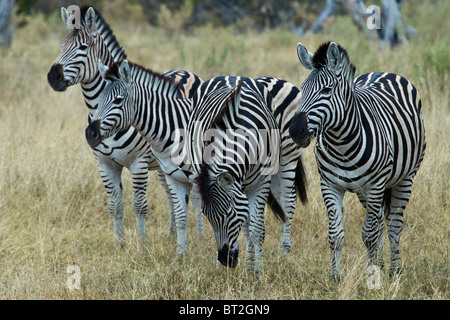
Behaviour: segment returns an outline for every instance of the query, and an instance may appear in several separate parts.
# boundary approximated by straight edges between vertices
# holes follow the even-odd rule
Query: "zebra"
[[[382,256],[384,226],[386,219],[391,254],[390,276],[401,273],[399,246],[400,235],[403,228],[403,214],[410,197],[414,178],[424,157],[426,145],[424,124],[421,112],[421,100],[418,92],[411,82],[397,74],[377,72],[367,73],[354,78],[355,68],[351,63],[347,51],[335,42],[328,42],[321,45],[313,55],[299,42],[297,52],[301,65],[312,72],[301,86],[302,98],[289,130],[293,140],[303,148],[308,146],[312,137],[316,137],[315,155],[320,178],[320,187],[328,214],[329,242],[331,253],[331,273],[334,280],[339,281],[339,274],[342,248],[344,243],[343,212],[342,200],[346,190],[355,193],[366,210],[366,214],[362,230],[362,238],[367,250],[369,267],[374,265],[381,268],[384,264]]]
[[[123,208],[121,174],[124,166],[130,170],[133,188],[132,207],[137,221],[139,242],[144,243],[148,242],[145,230],[145,219],[148,209],[146,192],[148,177],[148,170],[158,170],[158,177],[166,193],[171,212],[169,230],[170,237],[174,229],[173,205],[169,196],[164,174],[159,170],[159,165],[151,152],[150,145],[131,127],[123,130],[100,144],[93,151],[96,158],[99,171],[108,196],[108,204],[110,213],[113,218],[116,241],[121,245],[125,245],[123,218]],[[126,58],[126,54],[114,35],[110,27],[98,11],[92,7],[81,7],[81,25],[79,29],[73,29],[67,37],[62,41],[60,54],[52,66],[48,74],[48,82],[55,91],[65,91],[67,87],[80,83],[90,119],[98,106],[98,98],[106,83],[101,77],[97,67],[97,60],[102,59],[105,63],[110,64],[115,61]],[[196,88],[202,81],[199,77],[189,72],[181,70],[176,70],[165,73],[177,81],[183,89],[180,94],[187,97],[192,95]],[[203,221],[200,210],[197,210],[197,234],[203,236]],[[61,13],[63,22],[66,27],[69,16],[67,10],[63,7]],[[193,195],[193,199],[200,201],[199,197]]]
[[[89,144],[94,148],[105,139],[131,124],[150,144],[154,155],[160,164],[161,170],[166,174],[166,178],[173,201],[177,233],[177,254],[184,255],[187,251],[186,227],[188,191],[191,186],[199,192],[194,182],[195,176],[189,164],[184,161],[185,155],[186,131],[192,108],[191,99],[180,99],[177,93],[179,89],[177,84],[167,76],[153,71],[134,63],[123,60],[112,64],[108,67],[99,61],[99,70],[108,84],[100,95],[99,106],[86,130]],[[285,108],[292,108],[294,102],[298,100],[298,95],[292,94],[284,94],[290,86],[283,84],[277,85],[275,79],[260,79],[260,86],[266,86],[273,90],[277,102]],[[296,189],[306,199],[305,181],[298,173],[303,173],[302,160],[298,156],[294,163],[293,171],[288,168],[283,171],[293,184],[292,172],[297,176],[295,187],[290,190],[294,195],[294,203]],[[285,199],[280,196],[280,192],[274,192],[274,196],[283,199],[283,203],[287,208],[292,207],[291,198]],[[282,114],[275,111],[274,115],[282,119]],[[283,232],[291,232],[286,227]],[[293,150],[299,152],[299,148]],[[285,237],[290,239],[290,235]]]
[[[273,176],[279,175],[283,177],[283,170],[279,170],[279,165],[286,162],[285,157],[290,157],[289,153],[281,154],[281,131],[275,118],[272,97],[265,86],[256,80],[243,77],[216,77],[205,82],[200,86],[193,98],[193,109],[188,126],[187,150],[189,162],[197,176],[195,180],[203,200],[203,212],[213,228],[218,252],[217,260],[226,267],[236,267],[239,255],[238,236],[242,227],[247,243],[247,254],[248,268],[259,274],[261,261],[263,254],[262,249],[265,235],[264,220],[264,208],[266,201],[271,205],[273,211],[283,224],[287,219],[284,209],[270,190],[279,191],[281,178],[276,180],[275,185],[271,186]],[[286,190],[287,198],[295,202],[295,188],[291,183],[291,189]]]

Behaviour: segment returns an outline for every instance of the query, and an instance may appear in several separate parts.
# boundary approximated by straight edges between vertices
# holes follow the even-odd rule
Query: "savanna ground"
[[[321,34],[302,38],[286,30],[238,33],[233,27],[224,28],[198,27],[187,33],[179,32],[176,24],[167,26],[166,30],[149,26],[136,6],[111,4],[103,13],[131,60],[157,71],[184,69],[194,72],[204,79],[219,75],[278,76],[299,86],[309,73],[300,66],[295,51],[299,40],[312,52],[324,41],[333,40],[346,47],[359,75],[371,71],[387,71],[401,74],[413,82],[422,96],[427,143],[426,157],[416,178],[411,200],[405,213],[405,224],[401,239],[401,249],[404,273],[390,280],[387,268],[381,271],[381,288],[370,290],[366,282],[366,251],[361,238],[364,211],[355,195],[347,194],[344,203],[344,223],[346,238],[343,252],[342,281],[337,285],[330,280],[330,256],[327,238],[327,216],[319,188],[319,181],[312,147],[303,151],[309,184],[309,204],[298,205],[293,224],[293,249],[284,257],[279,250],[279,224],[269,211],[266,215],[266,231],[264,272],[259,282],[246,272],[244,251],[237,269],[216,268],[216,248],[210,224],[205,220],[206,239],[198,239],[195,234],[195,222],[191,207],[189,226],[189,254],[183,259],[176,257],[176,238],[168,238],[168,208],[163,190],[153,171],[150,176],[148,198],[150,205],[147,228],[150,243],[146,249],[138,246],[135,220],[131,208],[131,178],[126,170],[123,175],[127,248],[120,249],[114,244],[112,220],[107,209],[106,196],[93,155],[84,138],[87,115],[79,85],[62,93],[54,92],[47,83],[46,74],[59,52],[60,42],[68,32],[60,21],[59,10],[48,18],[38,15],[28,18],[25,27],[16,28],[12,48],[0,52],[0,299],[362,299],[449,299],[450,200],[450,170],[449,149],[450,127],[449,86],[450,56],[448,16],[450,1],[439,1],[433,6],[428,1],[414,1],[403,6],[404,21],[416,28],[419,34],[409,45],[381,51],[344,16],[330,19]],[[69,265],[79,266],[81,273],[81,289],[70,291],[66,285]],[[385,262],[389,264],[389,245],[385,234]],[[241,235],[240,246],[246,248]]]

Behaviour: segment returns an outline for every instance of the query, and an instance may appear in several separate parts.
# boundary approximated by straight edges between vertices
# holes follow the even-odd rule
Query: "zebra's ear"
[[[98,61],[98,69],[103,79],[105,79],[105,75],[108,70],[109,70],[108,66],[104,65],[100,59]]]
[[[62,7],[61,8],[61,14],[62,20],[63,22],[65,27],[67,28],[67,22],[69,18],[69,14],[66,8]]]
[[[297,47],[297,51],[298,57],[301,63],[306,69],[311,70],[313,69],[313,64],[312,62],[313,54],[310,52],[299,42]]]
[[[241,92],[242,82],[243,81],[239,80],[237,86],[231,88],[227,96],[223,101],[222,105],[218,109],[209,126],[209,128],[219,127],[220,128],[225,129],[223,120],[226,115],[230,115],[233,120],[238,112],[240,102],[240,98]]]
[[[131,81],[131,72],[129,64],[127,60],[123,60],[119,68],[119,73],[120,79],[121,79],[127,83],[130,83]]]
[[[96,37],[97,31],[96,16],[95,11],[92,7],[88,7],[90,8],[87,11],[85,16],[85,20],[87,28],[92,35]]]
[[[217,181],[220,186],[225,189],[228,189],[235,182],[235,178],[227,171],[224,171],[217,176]]]
[[[332,70],[335,74],[339,74],[341,71],[342,67],[340,51],[338,46],[335,42],[331,42],[329,45],[327,52],[327,64],[328,68]]]

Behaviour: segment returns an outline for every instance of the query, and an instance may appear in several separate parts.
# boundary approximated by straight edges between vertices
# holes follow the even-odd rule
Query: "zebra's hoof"
[[[390,269],[389,274],[389,278],[391,279],[402,274],[403,272],[400,266],[391,266]]]

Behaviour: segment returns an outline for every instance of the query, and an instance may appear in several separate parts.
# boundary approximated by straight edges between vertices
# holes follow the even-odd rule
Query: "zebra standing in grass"
[[[332,41],[321,45],[315,54],[310,53],[299,42],[298,55],[303,67],[313,71],[302,85],[302,99],[290,129],[291,137],[302,147],[308,147],[311,137],[317,137],[315,151],[317,164],[321,180],[321,190],[328,213],[329,221],[329,241],[332,257],[331,262],[333,279],[339,280],[340,259],[344,240],[342,199],[346,191],[355,192],[366,210],[366,215],[362,231],[362,237],[366,246],[370,265],[383,266],[382,250],[384,225],[386,218],[391,252],[391,275],[400,272],[399,238],[403,227],[403,213],[410,197],[414,178],[424,157],[425,147],[425,136],[419,93],[409,81],[399,75],[388,73],[368,73],[354,79],[355,67],[350,63],[346,50]]]
[[[185,133],[191,112],[191,99],[180,99],[178,95],[178,85],[170,78],[125,60],[115,63],[108,67],[99,62],[99,68],[103,76],[109,83],[101,94],[99,105],[90,124],[86,130],[89,144],[94,148],[110,136],[130,125],[136,128],[141,135],[145,137],[150,144],[154,155],[160,164],[162,171],[166,174],[166,178],[173,201],[177,232],[177,254],[185,254],[187,249],[186,227],[188,191],[195,178],[191,166],[187,163],[183,162],[185,149],[179,147],[186,143]],[[296,157],[286,165],[286,169],[282,171],[286,176],[286,181],[291,182],[291,188],[287,188],[281,181],[273,195],[277,200],[289,210],[295,202],[294,174],[302,201],[306,199],[304,176],[300,176],[303,172],[299,149],[294,148]],[[291,95],[286,92],[292,89],[287,85],[273,83],[274,79],[265,79],[265,84],[258,83],[261,88],[267,87],[274,91],[275,99],[279,105],[287,110],[295,109],[293,102],[297,100],[298,95]],[[282,113],[274,109],[274,116],[282,118]],[[286,197],[283,189],[289,189],[290,194]],[[290,233],[290,229],[284,227],[283,231]],[[286,238],[290,239],[290,235],[282,238]]]
[[[48,74],[48,82],[55,91],[65,91],[67,87],[80,83],[86,105],[89,110],[89,118],[91,118],[97,108],[99,96],[106,84],[98,71],[97,62],[99,58],[109,65],[115,61],[126,58],[126,54],[117,41],[111,29],[99,12],[92,8],[85,7],[81,9],[81,25],[79,29],[75,29],[61,42],[61,53],[52,66]],[[133,188],[132,208],[137,220],[139,241],[144,243],[148,240],[145,231],[145,219],[148,209],[146,193],[149,170],[159,170],[159,165],[151,152],[150,145],[133,128],[129,127],[104,141],[94,149],[94,154],[98,162],[99,171],[108,195],[108,206],[114,221],[114,228],[117,241],[121,244],[125,244],[123,221],[123,208],[121,175],[123,167],[128,168],[131,173]],[[181,94],[187,97],[193,93],[201,81],[196,75],[185,71],[171,71],[166,74],[173,78],[182,88]],[[197,234],[203,235],[203,221],[200,210],[197,210]],[[174,226],[172,197],[167,196],[171,212],[169,235],[173,232]],[[167,194],[168,190],[164,174],[160,170],[157,175]],[[66,27],[69,15],[66,9],[61,9],[63,22]],[[193,196],[193,199],[201,199]]]
[[[203,211],[213,227],[218,251],[218,261],[226,266],[235,267],[238,261],[239,249],[237,241],[242,226],[247,240],[248,267],[258,273],[262,256],[262,248],[265,235],[264,218],[264,207],[267,200],[283,224],[286,220],[284,209],[270,190],[279,191],[279,181],[271,188],[272,177],[284,173],[279,168],[280,163],[285,163],[281,156],[281,133],[272,111],[272,98],[266,87],[256,80],[240,77],[217,77],[202,83],[193,99],[193,111],[189,121],[188,132],[188,158],[197,176],[196,180],[203,202]],[[292,182],[288,195],[295,201],[295,188]]]

